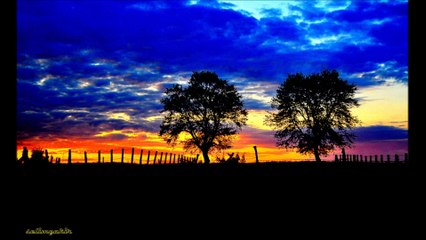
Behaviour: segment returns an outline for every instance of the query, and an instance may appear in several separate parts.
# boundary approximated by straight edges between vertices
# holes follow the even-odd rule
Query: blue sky
[[[270,110],[269,100],[289,73],[302,72],[306,74],[320,71],[326,68],[338,70],[343,78],[355,83],[360,89],[359,98],[366,107],[359,114],[364,123],[362,128],[358,129],[362,141],[371,138],[407,139],[408,115],[403,106],[409,106],[406,96],[408,80],[408,1],[163,1],[73,1],[17,0],[17,132],[18,142],[24,142],[33,138],[53,138],[64,135],[88,138],[113,130],[158,132],[161,116],[159,112],[162,107],[159,101],[165,89],[176,83],[185,84],[193,71],[206,70],[215,71],[220,77],[233,83],[243,96],[246,107],[254,114]],[[383,119],[364,114],[381,110],[380,105],[398,112],[396,117],[389,113],[382,113]],[[248,124],[246,132],[262,129],[258,124]],[[111,138],[126,140],[127,134],[114,134]],[[362,134],[372,128],[376,134]],[[385,96],[392,91],[393,97]]]

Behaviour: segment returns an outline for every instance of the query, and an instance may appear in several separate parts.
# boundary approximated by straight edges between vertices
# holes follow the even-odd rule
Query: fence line
[[[144,162],[144,149],[140,149],[139,165],[162,165],[179,164],[183,164],[190,163],[194,164],[198,163],[199,154],[196,155],[196,157],[188,156],[182,154],[178,154],[170,152],[163,152],[155,151],[155,156],[154,154],[153,162],[150,163],[151,151],[149,150]],[[97,164],[105,163],[102,154],[101,150],[97,150]],[[130,164],[135,164],[134,159],[135,152],[135,148],[132,148],[130,156]],[[70,148],[68,151],[68,164],[73,164],[72,157],[72,151]],[[125,163],[125,150],[123,147],[121,150],[121,163]],[[110,163],[114,163],[114,151],[112,148],[110,151]],[[84,151],[84,163],[87,165],[88,161],[87,151]],[[56,158],[55,164],[60,164],[60,158]],[[53,154],[51,157],[50,163],[53,163]],[[160,153],[159,160],[157,157]],[[102,156],[102,162],[100,161]]]
[[[151,150],[148,150],[148,154],[144,153],[144,149],[140,149],[139,165],[164,165],[190,163],[195,164],[199,163],[199,153],[195,156],[187,156],[182,154],[178,154],[168,151],[160,152],[156,150],[151,162]],[[334,154],[334,162],[348,162],[371,163],[405,163],[409,161],[408,153],[399,155],[383,154],[368,155],[358,154],[346,154],[343,150],[341,155]],[[252,162],[259,163],[258,150],[256,146],[253,146],[254,150],[254,154],[243,152],[240,157],[238,152],[234,156],[234,152],[225,154],[230,155],[226,160],[224,152],[221,159],[217,156],[216,161],[221,163],[224,162],[236,162],[241,163]],[[44,152],[45,156],[43,158],[43,151],[39,154],[43,161],[49,162],[53,164],[61,164],[61,158],[56,156],[55,160],[52,154],[49,159],[47,148]],[[125,161],[125,149],[121,147],[121,163],[138,164],[134,161],[135,153],[135,148],[132,146],[130,156],[129,160]],[[97,164],[105,163],[105,158],[102,154],[101,150],[97,150]],[[68,149],[67,164],[77,163],[74,158],[74,163],[72,157],[74,156],[71,149]],[[86,150],[83,153],[83,160],[86,165],[89,161],[88,154]],[[110,149],[110,163],[114,163],[114,149]],[[28,159],[28,152],[24,146],[24,149],[22,159]],[[96,163],[96,157],[90,162]],[[78,158],[77,162],[81,162],[81,158]],[[67,156],[61,155],[64,159]],[[23,162],[23,160],[18,161]]]
[[[372,163],[398,163],[402,162],[406,163],[409,161],[408,154],[409,153],[405,153],[403,161],[401,161],[399,156],[398,154],[394,154],[393,159],[393,161],[390,154],[386,154],[386,161],[384,160],[384,156],[382,153],[381,155],[374,155],[374,161],[373,159],[373,155],[352,154],[346,154],[344,153],[339,155],[335,154],[335,158],[334,161],[337,162],[351,162]],[[380,156],[380,160],[379,162],[379,157]]]

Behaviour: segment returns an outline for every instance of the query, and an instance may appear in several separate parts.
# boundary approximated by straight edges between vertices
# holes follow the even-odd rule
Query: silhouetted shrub
[[[34,148],[32,151],[31,157],[28,162],[28,164],[33,165],[41,166],[46,165],[48,164],[48,160],[47,158],[43,156],[44,152],[42,148]]]

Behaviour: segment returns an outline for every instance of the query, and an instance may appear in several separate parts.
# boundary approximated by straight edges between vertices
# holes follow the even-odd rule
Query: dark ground
[[[167,178],[182,177],[219,178],[223,177],[258,178],[272,178],[288,179],[290,178],[299,179],[315,177],[327,178],[337,180],[361,180],[367,178],[383,177],[389,180],[395,179],[402,180],[401,177],[405,178],[410,176],[413,169],[409,164],[402,163],[362,163],[348,162],[344,163],[326,162],[283,162],[281,163],[239,164],[232,165],[230,164],[212,164],[208,165],[200,164],[145,165],[113,163],[97,164],[56,164],[44,166],[17,166],[17,173],[18,177],[43,178],[47,177],[52,178],[62,178],[66,177],[79,178],[93,177],[97,178],[101,177],[136,178]]]
[[[423,191],[419,181],[420,171],[409,164],[399,163],[368,163],[300,162],[296,163],[272,163],[229,165],[224,164],[198,165],[157,165],[153,166],[122,164],[62,164],[39,168],[17,167],[12,199],[17,206],[14,216],[17,220],[16,239],[54,239],[49,236],[29,236],[24,234],[26,229],[67,227],[73,230],[73,236],[61,236],[60,239],[213,239],[246,239],[254,232],[261,233],[260,239],[294,239],[287,234],[294,233],[297,226],[306,230],[297,232],[301,238],[311,231],[305,231],[312,226],[319,226],[322,232],[314,232],[317,237],[332,234],[342,239],[353,237],[364,238],[364,233],[373,231],[368,236],[380,239],[395,231],[407,233],[406,240],[413,231],[401,227],[410,224],[418,217],[417,204]],[[336,229],[343,232],[337,234]]]

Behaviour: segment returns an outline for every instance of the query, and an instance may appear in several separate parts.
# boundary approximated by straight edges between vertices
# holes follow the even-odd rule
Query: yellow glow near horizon
[[[402,83],[393,83],[390,85],[381,85],[368,87],[359,89],[356,95],[357,98],[362,98],[359,107],[351,109],[353,115],[358,117],[362,122],[362,126],[384,125],[404,128],[408,130],[408,86]],[[264,124],[264,119],[267,114],[267,110],[248,110],[248,117],[247,126],[258,129],[265,130],[273,130],[272,128]]]
[[[264,121],[267,114],[267,111],[265,110],[248,110],[248,115],[247,126],[258,129],[265,130],[272,130],[272,128],[264,124]]]
[[[393,126],[408,129],[408,89],[407,85],[400,83],[395,83],[391,85],[381,85],[364,88],[360,88],[356,96],[363,99],[360,103],[360,107],[352,109],[353,114],[359,118],[362,122],[362,126],[383,125]]]

